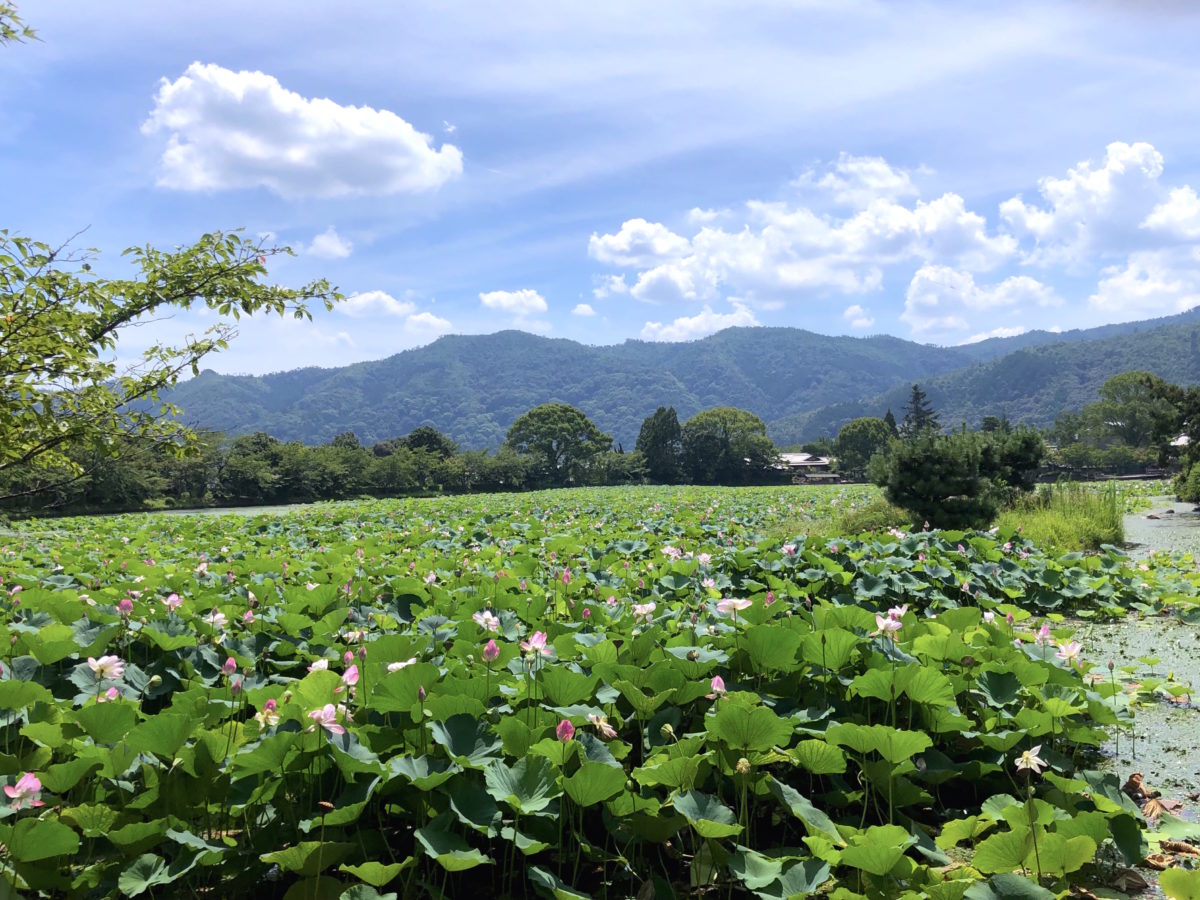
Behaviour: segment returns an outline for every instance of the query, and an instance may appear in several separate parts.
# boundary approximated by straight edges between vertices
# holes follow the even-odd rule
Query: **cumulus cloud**
[[[488,308],[505,312],[521,317],[540,312],[545,312],[548,307],[545,299],[534,289],[521,289],[513,291],[500,290],[480,293],[479,298],[482,304]]]
[[[1108,321],[1126,321],[1150,316],[1172,314],[1185,311],[1200,304],[1200,251],[1193,248],[1180,251],[1148,251],[1131,254],[1124,264],[1105,268],[1096,290],[1087,300],[1091,307],[1104,313]]]
[[[584,303],[579,303],[572,309],[571,314],[575,316],[584,317],[595,317],[596,312],[590,304]]]
[[[405,327],[410,333],[425,334],[443,334],[449,332],[452,328],[450,321],[427,311],[423,311],[409,316],[406,321]]]
[[[858,304],[854,304],[847,307],[843,312],[843,317],[849,324],[851,328],[858,329],[863,329],[871,327],[874,323],[874,318],[870,316],[868,311]]]
[[[593,294],[596,299],[604,299],[611,295],[628,294],[630,287],[623,275],[610,275],[600,276],[596,285],[593,289]]]
[[[588,251],[590,256],[600,262],[621,266],[640,267],[649,267],[664,260],[681,257],[688,252],[689,246],[687,239],[675,233],[660,223],[649,222],[643,218],[635,218],[624,222],[619,231],[614,234],[600,235],[593,233],[589,241]]]
[[[1023,255],[1030,264],[1079,266],[1095,255],[1126,251],[1130,242],[1141,243],[1138,233],[1140,224],[1151,214],[1162,192],[1158,182],[1163,170],[1163,156],[1152,144],[1115,142],[1107,146],[1104,158],[1099,164],[1086,160],[1069,169],[1065,177],[1044,177],[1037,185],[1044,205],[1028,204],[1019,196],[1000,203],[1000,215],[1016,236],[1033,240],[1034,246]]]
[[[333,226],[329,226],[325,231],[315,236],[313,240],[306,250],[308,254],[324,258],[345,258],[349,256],[354,248],[352,242],[341,237]]]
[[[760,325],[752,311],[742,303],[735,300],[732,304],[734,308],[732,312],[726,313],[715,312],[706,304],[700,313],[689,317],[680,317],[667,324],[652,321],[648,321],[642,329],[641,336],[644,340],[670,342],[693,340],[729,327]]]
[[[907,171],[893,167],[882,158],[875,156],[857,156],[843,152],[836,161],[822,175],[811,169],[793,183],[794,187],[813,188],[829,192],[836,202],[859,207],[867,205],[875,199],[886,198],[916,197],[918,190]]]
[[[1187,240],[1200,239],[1200,197],[1190,185],[1170,191],[1168,199],[1154,207],[1143,223],[1144,228]]]
[[[1050,287],[1028,276],[1013,276],[993,285],[978,284],[971,273],[936,265],[925,265],[915,273],[907,289],[904,310],[900,316],[917,336],[944,341],[970,329],[966,314],[981,311],[1004,312],[1008,315],[1019,315],[1033,308],[1060,305],[1063,299]],[[999,326],[1006,329],[1019,326]]]
[[[375,316],[409,316],[417,309],[414,303],[406,299],[398,299],[382,290],[374,290],[350,295],[335,307],[341,313],[356,318]]]
[[[194,62],[174,81],[163,78],[154,101],[154,107],[141,129],[146,134],[167,133],[158,185],[188,191],[238,189],[262,187],[288,198],[382,194],[433,190],[462,173],[462,153],[448,142],[436,148],[431,138],[391,111],[339,104],[327,98],[307,98],[282,86],[275,77],[256,71],[233,71],[217,65]]]
[[[1029,329],[1023,326],[1014,326],[1012,327],[998,327],[986,332],[975,334],[966,339],[962,344],[970,344],[993,338],[998,338],[1013,337],[1025,333]]]

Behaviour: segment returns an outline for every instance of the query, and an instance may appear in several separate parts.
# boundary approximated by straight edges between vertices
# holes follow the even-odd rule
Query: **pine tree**
[[[890,407],[885,414],[884,421],[888,426],[893,437],[899,436],[899,432],[896,420]]]
[[[905,414],[900,430],[902,435],[907,438],[912,438],[927,430],[939,430],[941,426],[939,416],[928,401],[927,394],[914,383],[909,401],[905,408]]]

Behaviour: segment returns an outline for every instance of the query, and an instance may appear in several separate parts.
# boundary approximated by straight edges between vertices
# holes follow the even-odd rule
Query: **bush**
[[[851,510],[839,517],[835,534],[859,534],[869,532],[882,531],[892,528],[908,528],[913,522],[913,514],[889,502],[884,498],[880,498],[864,506]]]
[[[1175,490],[1180,500],[1188,502],[1200,502],[1200,465],[1193,464],[1190,469],[1178,476],[1174,483]]]
[[[997,523],[1002,531],[1021,529],[1021,535],[1040,547],[1051,548],[1064,552],[1095,550],[1106,544],[1121,544],[1124,539],[1123,517],[1124,506],[1118,495],[1115,484],[1110,483],[1098,488],[1074,483],[1045,486],[1035,493],[1022,498],[1000,516]]]

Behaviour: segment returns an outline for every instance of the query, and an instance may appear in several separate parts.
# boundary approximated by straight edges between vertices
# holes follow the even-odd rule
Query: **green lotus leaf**
[[[502,745],[502,739],[493,733],[487,723],[467,714],[457,714],[443,722],[428,722],[428,727],[434,742],[445,748],[453,761],[467,768],[483,769],[496,759]]]
[[[579,806],[587,807],[609,799],[624,789],[626,779],[623,771],[600,763],[584,762],[578,771],[563,781],[564,792]]]
[[[269,864],[277,864],[285,871],[295,873],[308,878],[316,877],[323,871],[336,865],[356,847],[351,843],[323,840],[302,842],[287,848],[260,855],[260,861]]]
[[[337,870],[351,875],[374,888],[383,887],[397,878],[402,872],[416,863],[415,857],[408,857],[404,862],[388,864],[372,861],[354,865],[342,863]],[[345,892],[340,896],[347,897],[349,892]]]
[[[485,779],[488,793],[499,802],[508,804],[523,815],[543,811],[561,792],[557,786],[554,769],[550,762],[542,757],[528,756],[520,759],[511,768],[501,761],[492,762],[485,770]]]
[[[723,804],[714,796],[692,790],[677,795],[672,802],[676,811],[685,817],[701,836],[709,838],[724,838],[740,833],[742,829],[736,822],[733,811]]]
[[[889,873],[904,856],[905,850],[917,840],[903,827],[892,825],[869,827],[866,831],[853,836],[841,855],[841,863],[877,876],[883,876]]]
[[[814,775],[831,774],[839,774],[846,771],[846,761],[843,753],[837,746],[832,746],[824,740],[806,738],[790,749],[789,754],[796,763]]]
[[[469,845],[462,836],[431,826],[416,829],[414,835],[428,856],[434,859],[445,869],[450,872],[462,871],[493,862],[491,858]]]
[[[1167,897],[1171,900],[1200,900],[1200,870],[1187,870],[1180,868],[1170,868],[1159,873],[1159,885]]]
[[[78,834],[68,826],[59,821],[48,819],[23,818],[13,825],[11,831],[4,840],[10,856],[17,861],[27,863],[73,854],[78,850],[80,842]]]
[[[741,702],[726,701],[718,704],[717,712],[705,719],[709,740],[717,740],[734,751],[764,751],[776,746],[786,747],[794,733],[794,726],[790,721],[781,718],[771,710],[762,706],[749,706]]]

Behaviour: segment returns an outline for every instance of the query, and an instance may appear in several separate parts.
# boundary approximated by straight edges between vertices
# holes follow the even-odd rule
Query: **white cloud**
[[[1038,188],[1045,206],[1026,204],[1020,196],[1000,203],[1000,215],[1018,237],[1031,237],[1036,244],[1024,257],[1031,264],[1079,266],[1095,255],[1125,252],[1132,241],[1142,243],[1137,237],[1138,227],[1152,211],[1161,193],[1158,181],[1163,169],[1163,156],[1151,144],[1114,142],[1107,146],[1104,160],[1098,166],[1086,160],[1071,168],[1063,178],[1047,177],[1040,180]]]
[[[334,308],[343,314],[356,318],[375,316],[409,316],[416,311],[415,304],[408,300],[400,300],[380,289],[352,294]]]
[[[571,314],[575,316],[584,317],[592,317],[597,314],[591,305],[586,303],[579,303],[572,309]]]
[[[1155,206],[1143,223],[1144,228],[1191,240],[1200,239],[1200,197],[1190,185],[1171,190],[1167,200]]]
[[[261,72],[233,71],[214,64],[193,63],[174,82],[164,78],[155,97],[155,105],[141,129],[146,134],[165,132],[169,137],[161,158],[160,186],[183,190],[215,190],[263,187],[285,197],[330,197],[426,191],[437,188],[462,172],[462,153],[450,143],[435,149],[431,139],[395,113],[364,106],[344,106],[325,98],[306,98],[283,87],[274,77]]]
[[[1095,293],[1088,298],[1089,305],[1105,314],[1108,321],[1126,321],[1151,316],[1183,312],[1200,304],[1200,250],[1183,251],[1148,251],[1133,253],[1124,264],[1105,268]]]
[[[675,233],[660,223],[652,223],[642,218],[635,218],[624,222],[617,234],[600,235],[593,233],[589,241],[588,255],[601,262],[622,266],[647,268],[666,260],[680,257],[688,253],[689,245],[687,239]]]
[[[732,301],[734,311],[729,313],[716,313],[707,304],[700,313],[689,317],[681,317],[668,324],[650,321],[646,323],[641,332],[642,338],[646,340],[671,342],[693,340],[729,327],[746,326],[755,326],[760,325],[752,311],[739,301]]]
[[[423,311],[409,316],[406,321],[405,326],[410,333],[429,334],[443,334],[449,332],[452,328],[450,321],[427,311]]]
[[[697,207],[690,210],[687,215],[687,220],[690,225],[699,226],[709,224],[715,221],[723,215],[722,211],[711,209],[706,209]]]
[[[332,225],[323,232],[315,236],[313,240],[306,250],[308,254],[324,258],[345,258],[349,256],[354,248],[352,242],[341,237]]]
[[[628,294],[630,288],[623,275],[607,275],[599,277],[597,286],[593,288],[593,294],[596,299],[604,299],[611,295]]]
[[[479,299],[485,307],[510,313],[518,317],[546,311],[548,307],[545,299],[536,291],[532,289],[521,289],[514,291],[507,291],[501,290],[479,293]]]
[[[830,193],[837,202],[858,207],[866,206],[873,200],[882,198],[891,199],[917,196],[918,190],[907,171],[890,166],[883,158],[875,156],[856,156],[843,152],[835,163],[822,176],[811,170],[793,182],[794,186],[805,188],[816,188]]]
[[[1029,329],[1023,326],[1014,326],[1012,327],[998,327],[989,331],[976,334],[971,336],[961,343],[965,344],[970,344],[993,338],[1013,337],[1025,333]]]
[[[452,135],[457,130],[457,126],[443,119],[443,130],[445,134]]]
[[[1012,317],[1034,308],[1060,305],[1063,301],[1052,288],[1028,276],[1014,276],[992,285],[977,284],[971,273],[937,265],[925,265],[915,273],[906,292],[905,308],[899,317],[908,324],[916,336],[928,339],[951,340],[971,328],[966,315],[985,311],[991,316],[1002,310]],[[1019,326],[997,326],[1001,328],[1011,328]]]
[[[865,309],[859,304],[854,304],[847,307],[843,312],[843,318],[849,322],[850,326],[855,329],[863,329],[871,327],[874,323],[874,318],[870,316],[869,311]]]

